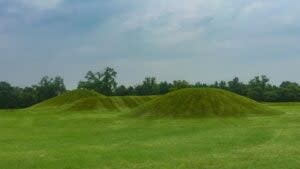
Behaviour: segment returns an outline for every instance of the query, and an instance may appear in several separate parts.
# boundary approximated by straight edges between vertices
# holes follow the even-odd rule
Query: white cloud
[[[180,79],[212,81],[231,78],[235,75],[247,80],[258,74],[267,74],[277,81],[282,80],[293,80],[299,72],[299,53],[300,19],[300,1],[294,0],[192,0],[185,1],[179,0],[114,0],[115,3],[108,5],[115,10],[106,9],[101,11],[102,0],[81,1],[69,1],[64,4],[63,0],[5,0],[15,2],[8,11],[9,15],[0,16],[0,29],[6,37],[0,37],[1,57],[9,61],[13,57],[23,65],[24,64],[20,59],[27,57],[24,61],[28,65],[27,77],[32,76],[31,72],[68,72],[65,76],[75,82],[81,78],[88,69],[93,68],[97,69],[111,65],[117,68],[124,83],[133,84],[140,80],[145,76],[153,75],[166,80]],[[10,74],[9,78],[18,77],[19,67],[7,61],[2,63],[0,72],[8,72],[13,69],[17,70],[14,77]],[[76,5],[76,18],[64,11],[73,9]],[[32,65],[38,58],[42,64],[33,70]],[[77,7],[84,4],[84,8],[77,9]],[[60,20],[70,18],[67,22]],[[102,63],[93,67],[97,62]],[[182,71],[178,72],[179,66]],[[8,76],[3,73],[3,77]]]
[[[225,0],[213,0],[209,1],[203,0],[191,0],[187,2],[179,0],[155,0],[150,1],[148,0],[141,6],[137,9],[126,15],[124,20],[122,21],[120,30],[125,31],[139,30],[140,29],[149,33],[154,37],[153,39],[161,40],[164,39],[162,43],[166,43],[170,42],[174,43],[191,39],[202,33],[206,24],[208,24],[214,17],[224,6]]]
[[[243,12],[247,15],[251,14],[260,10],[266,10],[266,7],[268,7],[267,3],[269,2],[258,1],[254,1],[248,5],[246,5]]]
[[[144,28],[150,25],[157,24],[158,21],[161,27],[158,28],[164,27],[169,30],[172,29],[178,29],[181,25],[187,21],[191,22],[201,20],[201,19],[215,15],[218,9],[222,7],[224,0],[213,0],[209,1],[199,0],[192,0],[188,2],[184,2],[179,0],[162,0],[158,1],[147,1],[148,3],[143,4],[143,6],[136,10],[135,10],[128,14],[123,24],[129,29],[134,29],[144,27]]]
[[[44,10],[53,9],[59,6],[64,0],[17,0],[21,3],[26,6],[34,8],[40,10]]]

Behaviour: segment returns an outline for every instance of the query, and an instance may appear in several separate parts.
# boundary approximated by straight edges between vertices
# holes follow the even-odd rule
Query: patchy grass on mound
[[[80,111],[103,110],[108,111],[106,110],[113,111],[120,111],[136,107],[155,98],[154,96],[146,96],[142,97],[138,96],[111,97],[107,97],[96,92],[88,90],[75,90],[62,95],[51,99],[36,105],[31,108],[34,109],[43,109],[60,108],[61,110]]]
[[[84,98],[77,101],[72,104],[68,109],[68,110],[75,111],[97,110],[114,111],[120,111],[129,109],[137,107],[153,99],[155,97],[151,96],[128,96],[124,97],[96,97]]]
[[[259,114],[263,115],[270,114],[278,114],[278,112],[252,100],[247,98],[224,90],[208,88],[202,89],[184,89],[173,92],[157,98],[133,110],[133,114],[140,116],[159,117],[199,117],[222,116],[243,116],[251,114]]]
[[[84,89],[80,89],[78,90],[71,91],[54,98],[47,100],[32,107],[33,108],[46,108],[56,106],[61,106],[73,103],[81,99],[83,99],[93,97],[99,97],[97,98],[106,97],[94,91]]]

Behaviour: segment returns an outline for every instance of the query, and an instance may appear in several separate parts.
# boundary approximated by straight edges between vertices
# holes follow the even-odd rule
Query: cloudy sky
[[[300,82],[300,0],[295,0],[154,0],[0,0],[0,81],[7,81],[15,85],[25,86],[35,83],[44,75],[61,75],[69,88],[74,88],[79,80],[83,78],[88,70],[101,70],[107,66],[111,66],[119,72],[118,77],[119,82],[125,84],[136,84],[146,76],[155,76],[160,80],[166,80],[185,79],[191,82],[212,82],[216,80],[228,80],[238,75],[244,82],[256,75],[265,74],[269,76],[275,84],[285,80]]]

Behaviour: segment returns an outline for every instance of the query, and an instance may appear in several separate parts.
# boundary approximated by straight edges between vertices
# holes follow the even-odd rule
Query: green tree
[[[115,95],[119,96],[123,96],[130,95],[130,94],[127,89],[124,85],[120,85],[122,86],[117,87],[115,91]]]
[[[146,77],[143,82],[142,85],[140,85],[136,86],[135,90],[138,95],[154,95],[159,94],[159,88],[155,77]]]
[[[22,107],[23,108],[31,106],[37,103],[38,103],[39,99],[38,101],[38,95],[36,90],[34,89],[36,88],[30,87],[25,87],[24,89],[20,89],[19,95],[18,97],[19,103],[19,107]]]
[[[299,84],[293,82],[285,81],[286,82],[282,82],[281,86],[280,84],[279,93],[280,101],[289,102],[300,101],[300,88]]]
[[[185,80],[174,80],[173,82],[173,86],[172,90],[176,90],[186,88],[188,88],[193,87]]]
[[[270,79],[266,77],[268,76],[263,75],[261,76],[257,76],[249,82],[247,92],[247,96],[255,100],[260,101],[264,101],[265,99],[265,94],[268,88],[270,88],[271,85],[269,83]]]
[[[105,68],[104,72],[95,72],[95,73],[91,71],[88,72],[85,77],[86,81],[80,81],[78,85],[78,88],[83,88],[87,89],[94,90],[102,94],[110,96],[111,95],[113,95],[117,87],[117,83],[116,80],[117,72],[112,68],[109,67]]]
[[[41,80],[38,85],[34,86],[35,90],[36,90],[37,94],[38,101],[43,101],[59,95],[60,95],[66,91],[66,88],[64,84],[64,80],[59,76],[55,77],[56,78],[51,78],[47,76],[44,76]]]
[[[224,89],[228,89],[227,84],[225,81],[220,81],[219,86],[219,88]]]
[[[264,90],[264,96],[263,101],[268,102],[275,102],[280,100],[279,90],[278,87],[274,86],[269,86],[266,90],[265,92]]]
[[[18,103],[17,102],[17,96],[14,90],[14,89],[9,83],[5,82],[0,82],[0,108],[5,109],[13,108],[17,107]]]
[[[210,86],[214,88],[219,88],[219,82],[218,81],[214,81],[216,82],[212,85]]]
[[[128,95],[136,95],[136,92],[134,87],[130,86],[127,88]]]
[[[115,90],[117,86],[116,78],[117,74],[117,72],[112,68],[107,67],[104,72],[102,76],[103,77],[102,80],[102,88],[103,94],[108,95],[113,95],[113,93]]]
[[[79,90],[80,89],[84,89],[82,88],[87,89],[97,91],[97,92],[102,93],[102,76],[100,72],[93,73],[92,71],[88,71],[85,77],[86,81],[80,81],[78,85]]]
[[[246,91],[246,86],[241,82],[240,81],[238,77],[235,77],[233,80],[228,82],[228,90],[229,90],[233,92],[241,95],[245,95]]]
[[[196,82],[194,86],[196,88],[203,88],[208,87],[208,85],[204,83],[198,82]]]
[[[171,91],[172,86],[173,85],[165,81],[164,82],[160,82],[158,85],[159,90],[159,94],[165,94]]]

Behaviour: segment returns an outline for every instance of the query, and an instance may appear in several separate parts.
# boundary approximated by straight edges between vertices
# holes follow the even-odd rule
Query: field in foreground
[[[72,112],[68,111],[62,113],[58,110],[34,110],[0,111],[0,168],[7,169],[118,169],[126,168],[135,169],[190,169],[239,169],[243,168],[254,169],[264,169],[268,168],[277,169],[294,169],[300,167],[300,104],[295,103],[291,104],[268,104],[273,108],[284,112],[286,114],[270,116],[256,116],[237,118],[207,118],[185,119],[155,119],[133,118],[122,116],[122,112],[105,111],[101,112],[91,111]]]

